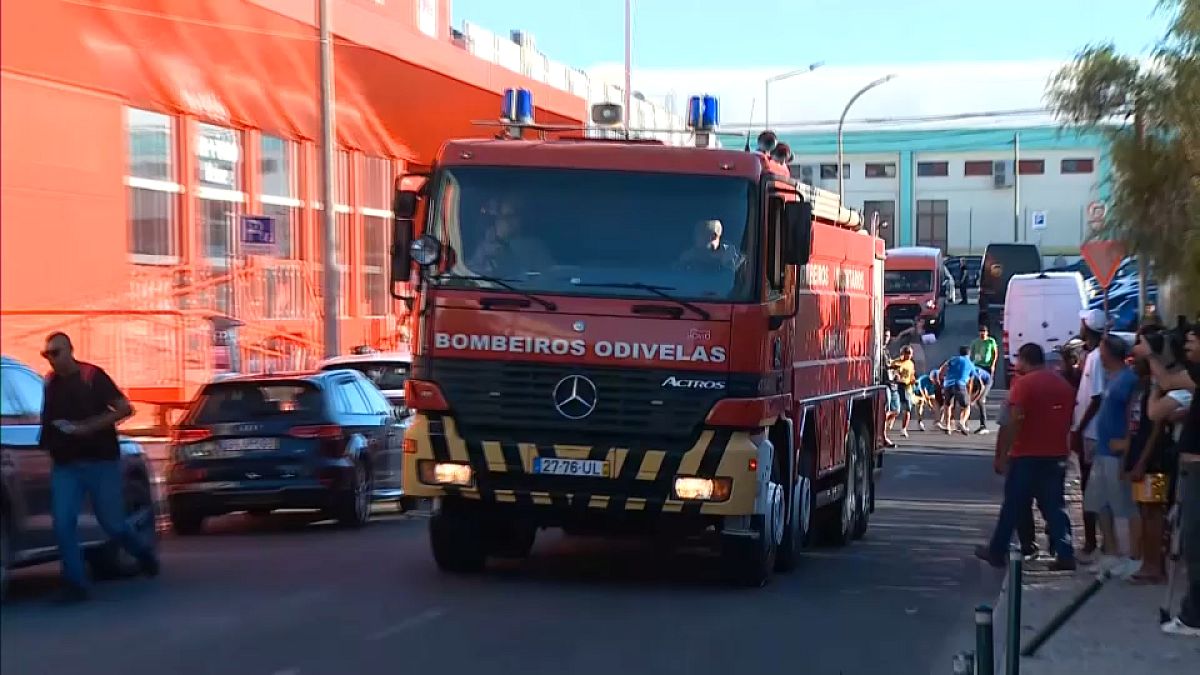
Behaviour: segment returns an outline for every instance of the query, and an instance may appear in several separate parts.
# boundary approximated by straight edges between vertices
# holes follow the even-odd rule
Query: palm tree
[[[1170,14],[1169,28],[1149,58],[1142,59],[1119,54],[1111,43],[1087,46],[1051,79],[1048,92],[1050,104],[1066,127],[1101,131],[1110,141],[1113,170],[1110,210],[1099,236],[1124,240],[1132,250],[1152,261],[1159,277],[1173,276],[1179,280],[1185,306],[1179,309],[1190,314],[1200,310],[1200,0],[1159,0],[1159,10]]]

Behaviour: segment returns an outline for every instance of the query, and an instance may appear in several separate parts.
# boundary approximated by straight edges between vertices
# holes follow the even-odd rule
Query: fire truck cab
[[[732,579],[752,586],[763,585],[774,570],[792,570],[803,548],[819,535],[840,545],[864,534],[873,505],[874,469],[878,467],[883,406],[879,351],[883,246],[835,196],[790,179],[788,169],[762,153],[589,139],[500,139],[451,141],[442,148],[430,176],[400,180],[395,203],[393,282],[412,290],[415,355],[405,401],[417,412],[405,438],[404,489],[409,496],[434,498],[430,530],[433,557],[441,569],[456,572],[480,571],[489,556],[527,556],[542,528],[709,538]]]

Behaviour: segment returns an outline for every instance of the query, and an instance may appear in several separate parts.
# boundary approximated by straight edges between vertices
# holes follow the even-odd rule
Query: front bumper
[[[762,510],[759,490],[770,476],[772,449],[770,443],[755,441],[748,432],[706,428],[688,450],[673,452],[637,445],[633,437],[628,447],[591,446],[494,441],[469,442],[458,433],[454,417],[419,413],[407,431],[403,476],[405,494],[412,497],[455,497],[487,504],[509,504],[534,510],[568,512],[575,516],[631,513],[730,516],[750,515]],[[540,475],[531,473],[535,456],[609,461],[609,478]],[[683,476],[731,478],[732,486],[729,498],[723,501],[685,501],[672,497],[675,478]],[[430,485],[420,482],[417,464],[423,460],[469,463],[473,470],[474,484],[464,487]]]

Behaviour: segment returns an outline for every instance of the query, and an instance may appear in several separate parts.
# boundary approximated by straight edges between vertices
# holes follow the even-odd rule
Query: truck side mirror
[[[786,202],[784,210],[784,218],[788,237],[786,251],[787,263],[801,266],[807,264],[811,256],[813,212],[811,203],[804,201]]]
[[[405,283],[409,282],[412,263],[411,246],[414,238],[415,220],[427,183],[427,176],[419,174],[408,174],[397,178],[392,210],[394,217],[392,237],[390,274],[393,289],[397,283]]]

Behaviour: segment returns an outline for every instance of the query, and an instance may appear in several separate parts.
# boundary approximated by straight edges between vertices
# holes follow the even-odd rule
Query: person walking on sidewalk
[[[1045,367],[1045,353],[1040,346],[1029,342],[1019,349],[1017,367],[1021,377],[1016,378],[1009,392],[1009,419],[1002,437],[1006,442],[998,451],[995,461],[995,471],[1005,476],[1004,499],[993,536],[988,544],[976,547],[974,555],[995,567],[1003,568],[1007,560],[1007,549],[1019,522],[1035,500],[1046,522],[1056,558],[1052,568],[1059,570],[1073,570],[1076,566],[1071,537],[1071,528],[1064,497],[1064,482],[1068,455],[1067,440],[1074,404],[1072,387],[1057,373]]]
[[[46,378],[40,443],[54,461],[51,476],[53,529],[58,543],[63,577],[66,584],[62,600],[74,603],[88,598],[88,583],[78,536],[77,523],[83,499],[87,495],[99,525],[109,537],[118,542],[136,559],[144,575],[157,576],[160,562],[150,543],[142,541],[129,525],[125,518],[117,423],[132,415],[132,406],[106,372],[96,365],[75,360],[71,340],[65,333],[55,332],[48,337],[42,354],[53,370]]]
[[[1181,389],[1191,391],[1190,403],[1176,447],[1179,452],[1179,476],[1176,501],[1180,504],[1182,521],[1180,529],[1182,555],[1187,575],[1187,588],[1178,615],[1161,626],[1164,633],[1200,638],[1200,394],[1197,390],[1200,386],[1200,321],[1190,326],[1184,347],[1187,363],[1186,371],[1170,371],[1158,355],[1149,356],[1148,362],[1158,387],[1165,391]]]
[[[1075,396],[1074,420],[1071,437],[1071,446],[1079,464],[1082,490],[1086,493],[1089,482],[1096,441],[1096,425],[1095,418],[1104,390],[1104,373],[1101,365],[1098,347],[1105,325],[1104,313],[1100,310],[1085,310],[1080,313],[1081,324],[1080,335],[1084,343],[1082,360],[1083,366]],[[1084,525],[1084,547],[1080,558],[1088,562],[1098,547],[1097,527],[1098,517],[1096,513],[1088,511],[1085,505],[1083,517]]]
[[[1084,491],[1084,510],[1100,515],[1100,525],[1106,549],[1096,565],[1099,570],[1108,571],[1118,578],[1128,578],[1140,568],[1141,563],[1133,557],[1133,519],[1137,516],[1131,488],[1125,478],[1124,457],[1129,448],[1132,428],[1130,421],[1132,404],[1137,396],[1139,377],[1126,363],[1129,349],[1122,338],[1109,334],[1101,340],[1099,351],[1107,382],[1097,416],[1097,438],[1088,486]]]

